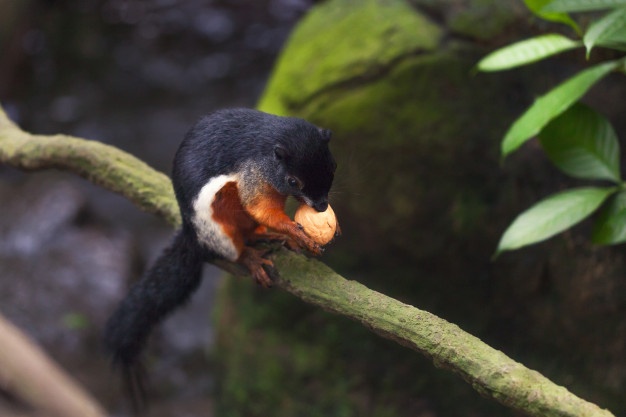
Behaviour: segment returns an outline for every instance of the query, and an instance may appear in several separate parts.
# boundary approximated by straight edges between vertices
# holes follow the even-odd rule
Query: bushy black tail
[[[144,397],[142,379],[143,371],[139,360],[140,355],[153,328],[175,309],[186,302],[199,285],[201,277],[202,263],[201,253],[194,239],[183,230],[179,230],[171,243],[163,252],[155,263],[133,287],[106,324],[104,335],[105,349],[111,357],[114,366],[122,371],[136,410],[143,405]]]

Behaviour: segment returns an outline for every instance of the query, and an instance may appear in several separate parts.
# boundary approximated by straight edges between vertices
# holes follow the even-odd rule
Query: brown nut
[[[317,243],[324,245],[331,241],[335,235],[337,228],[337,220],[333,210],[329,205],[326,211],[320,212],[305,204],[301,204],[298,208],[293,219],[302,226],[306,234]]]

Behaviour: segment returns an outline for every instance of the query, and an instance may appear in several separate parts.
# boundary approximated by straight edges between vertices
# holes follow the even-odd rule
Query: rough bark
[[[580,398],[536,372],[525,367],[452,324],[436,316],[371,290],[356,282],[344,279],[321,262],[282,250],[273,256],[280,276],[275,285],[306,301],[330,311],[347,316],[362,323],[376,333],[417,351],[431,358],[435,365],[449,370],[459,375],[484,396],[533,416],[613,416],[610,412]],[[153,170],[141,161],[115,148],[94,142],[62,135],[46,136],[28,134],[12,123],[0,108],[0,162],[20,169],[33,170],[56,168],[73,172],[104,188],[121,194],[143,210],[163,217],[175,227],[180,221],[170,181],[166,176]]]

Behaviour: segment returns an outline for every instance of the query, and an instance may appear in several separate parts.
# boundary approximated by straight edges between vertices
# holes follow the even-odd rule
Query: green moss
[[[325,89],[339,84],[378,76],[396,60],[408,54],[436,50],[442,35],[442,30],[401,0],[367,0],[363,1],[345,0],[322,2],[304,19],[293,34],[275,69],[275,73],[259,105],[259,109],[276,114],[287,114],[290,107],[297,107]]]
[[[462,402],[468,413],[482,403],[482,407],[492,407],[502,415],[502,407],[475,396],[470,387],[448,373],[435,369],[427,359],[393,342],[380,338],[361,325],[306,305],[288,294],[273,290],[260,290],[246,280],[227,278],[220,290],[216,307],[219,335],[217,353],[219,391],[216,396],[218,414],[223,417],[263,416],[284,417],[301,416],[305,417],[350,416],[383,417],[416,415],[436,409],[444,413],[452,409],[457,402]],[[428,399],[437,391],[447,391],[446,401],[440,404],[430,403]],[[292,267],[306,270],[307,266],[299,260]],[[283,257],[280,270],[290,270]],[[323,277],[316,285],[323,286]],[[391,308],[388,313],[392,317],[395,313]],[[309,280],[308,272],[302,272]]]
[[[218,357],[220,365],[220,391],[218,397],[218,409],[221,416],[342,416],[358,415],[358,410],[364,407],[358,400],[349,395],[360,382],[360,376],[349,374],[346,358],[340,352],[344,335],[336,325],[328,321],[328,316],[297,302],[288,295],[274,291],[259,291],[246,282],[229,279],[223,287],[219,297],[219,329],[227,330],[228,335],[220,338]],[[236,312],[227,319],[224,312]],[[320,334],[325,334],[326,338],[319,338]]]
[[[453,126],[448,133],[441,129],[452,125],[447,122],[454,105],[449,96],[442,94],[442,79],[450,87],[461,78],[465,79],[467,75],[459,61],[447,49],[430,54],[418,55],[406,58],[389,69],[389,73],[383,78],[358,85],[353,88],[340,88],[331,90],[309,102],[299,112],[303,116],[321,123],[330,124],[339,136],[346,135],[365,134],[367,138],[377,138],[373,140],[361,141],[360,145],[376,151],[387,150],[397,151],[398,147],[413,143],[426,144],[431,141],[449,138],[453,132]]]

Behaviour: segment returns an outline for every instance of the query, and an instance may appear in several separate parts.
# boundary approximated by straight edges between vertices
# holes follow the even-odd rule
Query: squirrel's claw
[[[295,228],[296,232],[291,236],[294,241],[299,247],[301,249],[305,249],[313,255],[318,256],[323,253],[323,247],[318,243],[307,235],[304,230],[303,226],[299,223],[295,222]]]
[[[270,251],[257,250],[247,246],[239,258],[238,262],[244,265],[249,271],[255,281],[258,284],[266,288],[272,287],[272,280],[263,266],[273,267],[273,262],[270,260],[263,257],[265,255]]]

